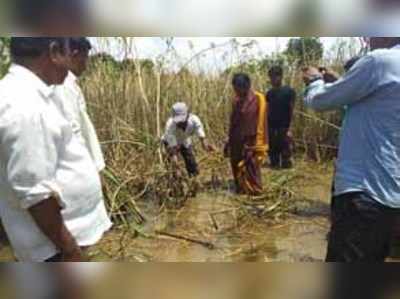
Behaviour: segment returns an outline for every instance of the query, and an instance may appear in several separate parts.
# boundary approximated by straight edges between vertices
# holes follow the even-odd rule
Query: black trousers
[[[194,177],[199,175],[199,171],[197,162],[193,151],[193,147],[185,148],[187,147],[181,146],[179,150],[179,151],[181,155],[184,160],[187,171],[190,177]]]
[[[384,262],[390,253],[390,247],[395,223],[399,214],[399,210],[386,207],[380,204],[366,194],[361,192],[350,193],[340,196],[334,198],[332,204],[332,225],[330,234],[326,262],[344,262],[348,263],[363,262]]]
[[[269,127],[269,137],[270,147],[269,151],[270,161],[272,167],[283,168],[292,168],[292,153],[291,146],[292,146],[290,138],[289,139],[288,134],[289,128],[277,128]]]
[[[193,148],[192,146],[188,147],[180,146],[178,150],[180,155],[181,155],[184,160],[187,172],[190,177],[194,177],[199,175],[199,170],[195,155],[194,154]],[[164,145],[168,150],[169,146],[167,142],[163,142]]]

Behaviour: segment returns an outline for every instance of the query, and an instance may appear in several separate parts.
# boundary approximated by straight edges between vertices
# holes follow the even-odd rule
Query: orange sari
[[[234,153],[231,157],[232,167],[238,191],[250,195],[259,195],[263,190],[261,174],[261,166],[266,160],[268,148],[267,103],[265,96],[260,93],[256,92],[251,94],[246,104],[236,102],[231,122],[230,141],[231,153]]]

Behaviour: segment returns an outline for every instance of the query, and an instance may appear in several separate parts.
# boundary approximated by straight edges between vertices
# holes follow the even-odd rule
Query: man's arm
[[[206,138],[200,138],[200,140],[204,150],[208,152],[213,152],[215,151],[215,147],[209,143],[208,142]]]
[[[197,116],[194,118],[195,122],[195,129],[196,134],[200,140],[204,150],[210,152],[214,151],[215,149],[212,145],[208,143],[205,132],[204,126],[200,119]]]
[[[172,156],[174,156],[178,154],[178,143],[176,135],[176,126],[170,118],[167,122],[164,135],[163,134],[162,140],[165,144],[167,147],[168,153]]]
[[[55,180],[58,162],[59,142],[52,133],[51,129],[46,127],[45,118],[39,114],[29,116],[16,114],[14,115],[4,116],[4,122],[0,124],[0,139],[2,146],[2,161],[7,167],[7,179],[18,200],[17,204],[23,209],[30,213],[39,230],[53,242],[55,247],[65,255],[65,261],[75,261],[80,259],[78,246],[65,225],[60,211],[66,206],[62,199],[60,189]]]
[[[82,253],[77,243],[65,225],[61,213],[61,208],[58,203],[58,202],[54,195],[53,197],[49,198],[30,208],[29,211],[39,228],[61,253],[63,257],[63,262],[78,262],[82,261]]]
[[[327,84],[322,80],[318,80],[311,83],[306,90],[305,101],[306,105],[313,109],[321,111],[338,109],[355,103],[362,100],[376,90],[379,85],[379,80],[378,76],[379,72],[379,68],[374,57],[370,56],[366,56],[348,73],[342,78],[332,84]],[[305,72],[305,78],[307,75]]]

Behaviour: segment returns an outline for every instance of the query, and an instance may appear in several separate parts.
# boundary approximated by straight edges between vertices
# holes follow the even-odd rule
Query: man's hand
[[[82,251],[80,247],[76,244],[74,249],[71,250],[71,249],[67,252],[62,252],[62,261],[65,262],[83,262],[84,260]]]
[[[176,167],[177,167],[179,162],[178,163],[178,159],[179,147],[174,147],[176,148],[172,148],[170,152],[170,158],[173,166]]]
[[[339,80],[340,76],[338,73],[329,68],[325,67],[320,67],[319,70],[322,75],[323,75],[323,80],[324,78],[325,83],[333,83]]]
[[[316,80],[321,79],[323,79],[323,75],[318,68],[314,67],[307,67],[303,69],[303,78],[304,82],[307,86]]]
[[[54,245],[60,252],[65,257],[65,261],[82,261],[82,253],[75,239],[65,225],[61,212],[61,208],[57,199],[57,194],[28,209],[31,215],[35,221],[38,227],[43,233]]]
[[[202,138],[200,139],[204,150],[208,152],[213,152],[215,151],[215,147],[213,145],[209,144],[205,138]]]
[[[82,250],[74,238],[70,237],[71,238],[67,238],[64,242],[64,247],[60,248],[63,262],[83,262],[84,260],[84,255]]]
[[[170,155],[170,160],[172,168],[173,174],[176,178],[182,177],[183,175],[182,171],[181,171],[179,163],[178,156],[180,150],[179,146],[177,147],[171,148]]]

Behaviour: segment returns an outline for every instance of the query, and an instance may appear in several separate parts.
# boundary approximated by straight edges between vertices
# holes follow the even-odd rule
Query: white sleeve
[[[94,126],[87,111],[87,107],[85,99],[81,89],[77,86],[79,93],[79,95],[77,99],[79,107],[80,117],[80,124],[83,135],[90,154],[95,164],[98,171],[100,172],[105,169],[106,166],[104,157],[98,137]]]
[[[65,208],[60,189],[56,182],[56,171],[58,164],[58,149],[59,145],[49,129],[46,126],[43,115],[36,114],[36,115],[27,116],[19,115],[0,122],[1,156],[1,163],[6,166],[7,174],[7,181],[19,200],[19,205],[24,209],[28,209],[49,198],[55,195],[58,200],[61,207]]]
[[[106,166],[105,161],[99,140],[94,126],[87,112],[85,111],[81,111],[82,115],[81,117],[82,121],[81,126],[83,135],[92,158],[95,164],[98,171],[100,172],[105,169]]]
[[[168,147],[172,148],[178,146],[178,144],[176,136],[176,126],[173,121],[172,119],[169,119],[166,125],[165,134],[164,134],[162,139],[168,144]]]
[[[194,116],[195,134],[200,138],[206,138],[206,136],[204,126],[199,117],[195,116]]]

